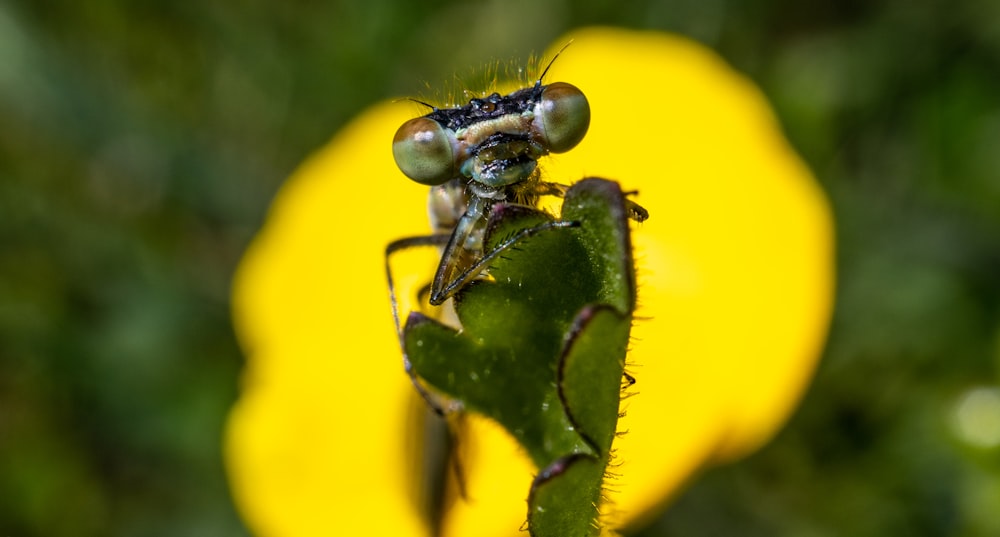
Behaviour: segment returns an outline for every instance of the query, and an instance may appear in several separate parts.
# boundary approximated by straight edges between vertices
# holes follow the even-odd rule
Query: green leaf
[[[404,344],[415,373],[435,391],[501,423],[525,449],[540,472],[533,483],[524,488],[530,494],[528,520],[533,537],[596,534],[601,488],[617,423],[624,360],[635,297],[633,264],[625,201],[616,183],[600,179],[586,179],[573,186],[566,194],[560,219],[579,223],[577,227],[546,230],[521,241],[490,265],[491,280],[474,281],[455,295],[455,308],[463,330],[456,331],[419,313],[411,313],[404,332]],[[489,249],[521,230],[552,220],[547,214],[520,206],[504,206],[495,211],[487,228],[486,244]]]

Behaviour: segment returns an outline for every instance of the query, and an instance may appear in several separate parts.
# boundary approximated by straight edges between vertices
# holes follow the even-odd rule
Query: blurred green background
[[[293,168],[365,105],[387,97],[410,95],[492,59],[525,58],[573,26],[599,23],[677,31],[709,45],[764,88],[789,134],[832,198],[839,237],[838,304],[830,342],[815,383],[792,421],[773,444],[740,464],[708,471],[642,536],[1000,535],[1000,89],[1000,1],[753,1],[693,0],[572,3],[560,0],[327,2],[7,1],[0,4],[0,536],[246,536],[229,498],[220,455],[221,426],[236,393],[241,359],[228,319],[229,280],[244,248],[264,219],[270,198]],[[344,203],[378,200],[381,177],[360,177]],[[655,88],[632,88],[622,79],[622,112]]]

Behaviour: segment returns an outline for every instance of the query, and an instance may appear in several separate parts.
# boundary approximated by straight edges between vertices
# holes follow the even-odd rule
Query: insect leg
[[[625,198],[624,203],[627,214],[629,218],[637,222],[642,222],[649,218],[649,212],[643,207],[627,198]]]
[[[546,195],[550,196],[565,197],[566,192],[569,190],[570,186],[565,184],[542,181],[538,181],[532,188],[533,193],[540,196],[544,196]]]
[[[396,252],[413,247],[428,246],[442,246],[448,242],[450,235],[444,234],[437,234],[433,235],[418,236],[399,239],[390,243],[386,248],[385,255],[385,268],[394,323],[403,356],[404,368],[411,381],[420,395],[438,415],[444,416],[445,411],[426,389],[421,385],[412,369],[412,365],[406,353],[403,337],[403,333],[395,290],[390,261],[391,256]]]
[[[649,218],[649,214],[645,208],[631,200],[630,197],[638,194],[638,190],[632,190],[628,191],[623,191],[625,209],[628,217],[637,222],[642,222]]]
[[[441,305],[453,292],[443,295],[443,288],[455,280],[454,274],[457,272],[462,276],[462,265],[475,265],[478,254],[481,249],[481,238],[485,220],[484,209],[487,203],[481,198],[475,197],[471,201],[466,211],[458,221],[442,254],[441,260],[431,285],[431,293],[429,301],[432,305]],[[478,273],[469,277],[465,282],[471,281]]]
[[[484,271],[492,261],[506,250],[523,240],[542,232],[552,229],[579,227],[581,222],[573,221],[552,221],[520,230],[499,244],[493,249],[485,254],[474,263],[456,277],[446,283],[435,281],[430,299],[430,304],[437,305],[442,303]]]
[[[458,492],[461,498],[467,498],[465,474],[459,447],[459,439],[465,422],[461,412],[455,412],[455,407],[443,406],[440,399],[434,396],[420,381],[413,370],[405,348],[399,309],[391,267],[390,259],[393,254],[408,248],[430,246],[440,247],[448,244],[451,234],[435,234],[405,238],[394,241],[386,247],[385,258],[385,266],[393,317],[404,362],[404,368],[418,394],[427,405],[421,413],[432,413],[438,417],[423,414],[422,438],[444,443],[437,445],[437,450],[426,448],[439,452],[436,457],[429,453],[421,460],[425,478],[427,509],[433,526],[439,526],[441,521],[436,518],[442,513],[446,480],[444,466],[450,467],[458,486]],[[423,295],[428,292],[429,286],[424,286],[418,294]],[[435,536],[441,531],[434,531]]]
[[[558,183],[540,181],[532,186],[531,193],[535,195],[542,196],[546,195],[553,196],[564,197],[570,186]],[[643,207],[630,199],[626,197],[624,203],[628,218],[638,222],[642,222],[649,218],[649,212]],[[622,192],[625,196],[636,195],[637,191]]]

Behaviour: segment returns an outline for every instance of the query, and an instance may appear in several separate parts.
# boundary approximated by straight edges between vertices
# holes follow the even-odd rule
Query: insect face
[[[540,81],[531,87],[519,90],[505,96],[495,93],[484,98],[470,100],[469,104],[458,108],[434,109],[430,114],[407,121],[398,130],[393,141],[393,155],[400,170],[412,180],[427,185],[440,185],[450,180],[463,178],[484,197],[499,199],[498,191],[528,179],[536,169],[538,159],[551,152],[558,153],[570,150],[582,140],[588,130],[590,119],[589,103],[581,91],[571,84],[559,82],[542,86]]]

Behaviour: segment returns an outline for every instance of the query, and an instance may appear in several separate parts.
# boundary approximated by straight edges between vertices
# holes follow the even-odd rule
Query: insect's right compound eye
[[[406,121],[396,132],[393,142],[393,156],[398,167],[409,178],[419,183],[431,186],[442,184],[458,175],[452,141],[452,137],[440,123],[424,116]]]

